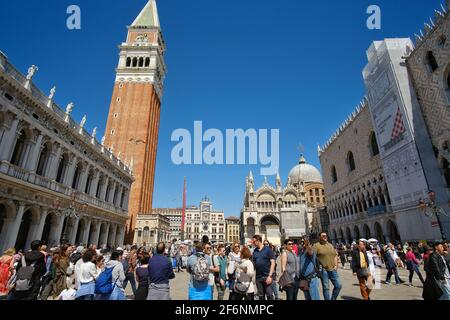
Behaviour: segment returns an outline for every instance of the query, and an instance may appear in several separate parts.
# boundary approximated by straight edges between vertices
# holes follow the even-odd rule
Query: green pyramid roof
[[[159,18],[156,4],[156,0],[149,0],[145,7],[143,9],[134,21],[131,26],[134,27],[160,27]]]

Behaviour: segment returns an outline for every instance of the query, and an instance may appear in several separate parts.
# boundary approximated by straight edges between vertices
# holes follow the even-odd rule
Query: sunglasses
[[[289,243],[286,245],[293,245],[293,243]]]
[[[211,250],[211,247],[205,247],[205,250]]]

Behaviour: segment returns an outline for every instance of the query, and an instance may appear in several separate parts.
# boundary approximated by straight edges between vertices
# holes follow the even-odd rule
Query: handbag
[[[290,287],[293,285],[294,281],[293,277],[286,271],[285,270],[279,279],[278,282],[280,286],[282,289]]]
[[[367,279],[369,277],[369,273],[367,268],[360,268],[362,269],[357,269],[357,277],[360,278]]]
[[[303,291],[304,292],[306,292],[310,290],[310,285],[309,287],[310,282],[314,277],[318,276],[318,267],[317,262],[316,255],[315,252],[312,258],[310,257],[311,262],[314,266],[314,269],[309,275],[305,276],[304,271],[303,269],[301,273],[300,274],[299,289]],[[300,265],[301,267],[301,262]]]

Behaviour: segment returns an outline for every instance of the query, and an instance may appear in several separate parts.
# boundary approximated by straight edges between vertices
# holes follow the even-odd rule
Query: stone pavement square
[[[395,281],[393,275],[391,281],[392,285],[383,284],[386,277],[387,270],[383,267],[380,271],[380,275],[382,282],[379,289],[374,289],[371,294],[371,300],[422,300],[422,285],[416,274],[414,275],[412,288],[408,286],[408,278],[409,272],[405,269],[399,269],[400,278],[406,282],[400,285],[394,285]],[[350,266],[348,263],[345,269],[339,268],[339,274],[343,288],[342,289],[338,300],[362,300],[357,279],[350,270]],[[180,273],[175,272],[176,278],[170,282],[171,290],[171,296],[172,300],[188,300],[188,294],[189,274],[185,271]],[[132,290],[129,284],[126,290],[127,298],[133,299]],[[299,291],[298,300],[304,300],[303,292]],[[284,292],[278,296],[283,300],[287,299]],[[421,265],[421,273],[425,279],[425,273]],[[217,299],[217,291],[215,290],[213,299]],[[228,298],[228,289],[225,295],[226,301]],[[332,285],[330,282],[330,292],[332,289]]]

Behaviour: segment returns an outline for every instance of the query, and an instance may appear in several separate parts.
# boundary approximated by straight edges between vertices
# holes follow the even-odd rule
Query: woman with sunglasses
[[[229,289],[230,291],[229,300],[233,300],[233,296],[234,294],[233,290],[235,282],[235,276],[236,268],[240,262],[241,260],[240,246],[238,242],[234,242],[232,246],[232,250],[231,251],[228,255],[228,260],[227,271],[229,283]]]
[[[284,245],[285,243],[285,249],[281,255],[281,273],[287,272],[290,276],[294,282],[289,286],[282,289],[286,291],[287,300],[297,300],[297,297],[299,289],[299,280],[298,276],[299,272],[299,263],[297,255],[293,252],[293,246],[294,244],[292,240],[285,240]]]

